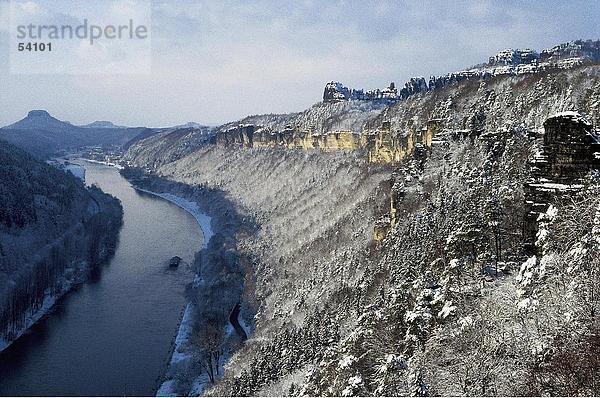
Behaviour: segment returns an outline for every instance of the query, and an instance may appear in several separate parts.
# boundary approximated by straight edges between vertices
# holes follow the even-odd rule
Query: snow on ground
[[[195,397],[195,396],[199,396],[203,393],[205,385],[208,383],[208,378],[204,376],[198,376],[194,381],[191,389],[189,395]]]
[[[104,161],[100,161],[91,159],[82,158],[82,160],[86,161],[86,162],[104,165],[113,167],[120,170],[123,169],[124,169],[124,167],[116,163],[108,162]]]
[[[68,163],[70,164],[65,164],[65,170],[69,172],[78,178],[85,182],[85,168],[79,165],[75,164],[72,164]]]
[[[71,174],[85,182],[85,168],[78,164],[71,163],[68,158],[53,158],[49,160],[48,159],[47,164],[48,164],[63,170],[71,173]]]
[[[182,347],[190,341],[191,335],[191,330],[193,325],[192,314],[192,307],[190,303],[186,307],[182,320],[180,324],[178,333],[175,340],[175,349],[172,356],[171,361],[172,364],[186,360],[190,354],[177,349]]]
[[[0,353],[7,348],[22,335],[33,325],[51,310],[57,300],[69,291],[76,283],[80,282],[79,276],[75,275],[74,279],[66,279],[63,283],[61,289],[54,295],[47,293],[40,308],[33,313],[29,312],[25,320],[24,326],[18,331],[13,339],[9,341],[6,340],[0,336]],[[64,169],[83,181],[85,181],[85,168],[79,165],[67,162],[63,159],[52,159],[54,160],[47,162],[52,165],[62,165]],[[95,212],[99,211],[96,203],[92,201],[90,206],[96,205]]]
[[[187,304],[175,341],[175,345],[168,368],[168,374],[174,375],[190,366],[189,362],[193,360],[190,350],[193,326],[193,320],[192,315],[193,309],[191,304]],[[174,379],[166,379],[160,386],[156,394],[157,397],[172,397],[177,396],[177,381]],[[203,392],[205,385],[209,383],[209,379],[204,373],[195,378],[190,389],[189,396],[198,396]]]
[[[186,362],[191,359],[191,354],[186,351],[186,347],[189,343],[191,337],[193,325],[192,312],[192,305],[188,304],[185,309],[183,317],[181,321],[175,341],[175,345],[168,368],[172,370],[186,365]],[[164,397],[177,396],[176,389],[176,381],[171,379],[162,382],[156,394],[157,397]]]
[[[167,193],[159,193],[135,187],[134,189],[160,197],[176,205],[190,213],[196,220],[200,226],[203,234],[203,248],[205,248],[214,233],[211,226],[211,217],[201,212],[196,202],[190,201],[175,195]]]
[[[156,394],[157,397],[167,397],[176,396],[175,389],[175,384],[176,384],[174,380],[168,380],[164,382],[163,382],[160,387]]]
[[[30,328],[34,324],[52,308],[55,303],[57,299],[55,296],[45,295],[44,301],[42,305],[37,311],[32,314],[28,315],[25,321],[24,327],[19,330],[13,340],[9,341],[0,338],[0,352],[7,348]]]
[[[57,300],[69,291],[77,283],[77,278],[74,279],[65,280],[59,292],[55,295],[47,293],[41,306],[38,310],[33,313],[29,312],[25,320],[24,326],[19,330],[11,341],[7,341],[0,336],[0,353],[7,348],[20,337],[33,325],[51,310]]]

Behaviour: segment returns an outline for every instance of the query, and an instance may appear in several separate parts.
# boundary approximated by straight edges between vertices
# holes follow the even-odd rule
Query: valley
[[[76,127],[39,110],[0,130],[0,138],[31,152],[32,156],[6,142],[5,173],[24,183],[2,194],[4,228],[0,248],[14,247],[2,260],[5,331],[15,343],[0,355],[0,394],[224,396],[437,396],[598,395],[598,320],[600,193],[600,41],[578,40],[542,50],[504,50],[475,67],[439,76],[411,78],[403,85],[365,91],[349,88],[335,81],[326,83],[322,100],[305,110],[287,114],[252,115],[214,127],[193,123],[165,128],[128,128],[104,121]],[[52,247],[46,261],[19,254],[59,242],[65,248],[76,247],[68,231],[84,229],[97,212],[86,194],[113,211],[104,215],[103,245],[89,240],[93,261],[74,249],[57,260]],[[14,331],[23,330],[29,309],[11,304],[22,290],[37,310],[47,290],[65,290],[64,275],[86,271],[89,263],[99,264],[88,284],[78,277],[74,292],[57,301],[54,311],[17,340]],[[85,167],[86,187],[74,177],[39,161],[63,153],[86,157],[72,161]],[[63,218],[50,237],[36,235],[58,215]],[[17,212],[22,186],[33,187],[22,212]],[[39,286],[36,271],[51,272],[53,284]],[[26,275],[22,289],[12,289],[19,273]],[[167,267],[174,255],[182,258],[185,266]],[[39,184],[39,173],[53,177],[50,183]],[[35,239],[31,246],[25,238],[28,224]],[[81,265],[53,271],[67,262]],[[15,171],[24,158],[30,166]],[[49,370],[49,362],[61,364]]]
[[[114,254],[83,283],[74,287],[72,292],[57,300],[47,316],[43,318],[24,335],[0,354],[0,395],[153,395],[160,384],[185,303],[185,286],[193,280],[193,273],[190,268],[196,252],[202,248],[203,236],[199,225],[191,215],[177,206],[153,195],[137,191],[112,167],[77,161],[86,169],[87,184],[94,184],[120,200],[123,210],[123,225]],[[176,270],[169,269],[168,260],[174,255],[182,256],[184,263]]]
[[[568,385],[550,381],[555,373],[567,378],[560,367],[548,368],[563,355],[575,355],[594,329],[594,320],[585,316],[588,283],[597,284],[571,267],[566,271],[574,283],[563,287],[560,264],[574,254],[557,243],[568,227],[577,229],[569,247],[580,247],[594,229],[590,220],[577,226],[568,223],[576,208],[592,220],[596,211],[594,170],[581,186],[588,187],[561,196],[556,192],[536,203],[542,222],[528,215],[528,184],[534,183],[531,160],[545,138],[544,125],[555,114],[577,110],[596,127],[600,94],[597,64],[586,64],[536,73],[503,74],[482,79],[467,79],[391,102],[341,101],[317,104],[309,110],[297,114],[253,116],[217,129],[213,140],[190,149],[190,134],[180,141],[175,135],[135,143],[124,153],[123,164],[170,181],[221,191],[233,201],[240,214],[258,224],[257,234],[240,236],[237,246],[245,283],[253,292],[242,294],[242,315],[255,331],[226,364],[224,375],[206,394],[220,395],[518,395],[526,391],[535,395],[550,388],[570,394]],[[535,347],[550,347],[559,339],[567,344],[560,353],[542,348],[542,358]],[[539,235],[552,234],[553,249],[541,249]],[[545,215],[549,201],[562,209],[563,216]],[[575,261],[589,262],[591,246],[586,246],[585,256]],[[180,394],[188,394],[186,378],[182,378]],[[572,297],[566,303],[556,306],[564,294]],[[576,127],[566,127],[565,134],[575,134]],[[338,144],[345,135],[351,144]],[[583,180],[569,179],[572,186]]]

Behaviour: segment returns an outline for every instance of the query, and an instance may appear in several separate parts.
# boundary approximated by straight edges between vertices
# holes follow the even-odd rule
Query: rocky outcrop
[[[533,64],[538,62],[540,55],[534,50],[529,49],[519,50],[507,49],[489,58],[488,66],[506,66],[510,65],[514,66],[520,64]]]
[[[334,102],[348,100],[351,98],[351,93],[349,89],[340,83],[332,81],[326,84],[324,91],[323,97],[323,101],[328,102]]]
[[[202,135],[202,140],[181,132],[158,134],[135,143],[127,150],[124,160],[128,163],[150,165],[151,170],[180,158],[204,145],[209,136],[212,143],[222,147],[267,148],[332,151],[337,150],[358,150],[373,163],[395,163],[413,155],[417,149],[427,152],[428,148],[461,137],[475,137],[485,131],[503,131],[512,129],[539,130],[551,115],[570,109],[576,109],[585,113],[593,124],[600,124],[600,68],[596,65],[584,65],[567,69],[556,69],[543,74],[508,75],[485,81],[469,80],[410,96],[404,100],[391,103],[380,101],[358,101],[320,102],[302,112],[284,115],[255,115],[228,124],[214,130],[214,135]]]
[[[229,147],[234,146],[248,148],[276,148],[309,150],[310,149],[318,149],[326,151],[333,150],[356,150],[367,147],[360,134],[350,131],[333,131],[322,134],[303,131],[297,128],[288,127],[280,131],[274,129],[270,127],[243,124],[221,131],[217,132],[213,139],[213,143],[225,147]]]
[[[531,162],[532,176],[525,186],[526,202],[528,209],[526,216],[526,226],[529,238],[528,247],[530,251],[534,251],[534,243],[537,230],[537,221],[540,215],[546,212],[550,204],[558,198],[573,194],[583,188],[586,175],[592,170],[600,168],[600,138],[595,134],[592,124],[579,112],[566,111],[552,116],[545,121],[543,134],[539,139],[537,151]]]
[[[373,163],[394,163],[402,161],[413,154],[416,148],[420,145],[428,148],[432,146],[433,137],[437,134],[441,127],[440,120],[433,119],[428,121],[424,127],[413,125],[406,130],[394,129],[389,121],[383,122],[380,128],[372,132],[366,132],[364,142],[368,153],[369,161]]]
[[[416,94],[434,90],[469,79],[483,80],[502,75],[518,75],[538,73],[556,68],[560,69],[569,68],[588,63],[600,62],[600,41],[587,40],[587,41],[578,40],[572,42],[564,43],[551,48],[543,50],[539,53],[531,49],[506,49],[489,58],[487,63],[465,70],[438,76],[431,76],[428,82],[422,77],[414,77],[409,79],[400,91],[395,90],[394,82],[384,91],[377,89],[364,93],[363,90],[350,89],[338,82],[331,82],[326,84],[323,100],[325,102],[335,102],[353,100],[363,100],[368,101],[384,99],[394,101],[402,100]]]
[[[217,133],[214,138],[214,143],[223,147],[264,148],[275,148],[308,150],[315,149],[326,151],[349,150],[365,150],[370,163],[394,163],[399,162],[412,154],[417,145],[431,147],[434,135],[441,129],[440,120],[430,120],[425,127],[421,128],[415,126],[406,131],[392,130],[390,122],[384,122],[380,128],[372,131],[365,131],[361,133],[350,131],[333,131],[322,134],[313,133],[289,127],[279,132],[271,128],[252,125],[238,125]]]
[[[389,86],[383,90],[377,89],[365,91],[361,89],[350,89],[339,82],[333,82],[333,81],[326,84],[323,96],[323,101],[326,102],[332,103],[351,100],[374,101],[378,100],[383,101],[396,101],[400,99],[399,95],[394,82],[391,82]]]
[[[403,161],[414,154],[417,147],[426,150],[432,146],[460,137],[475,137],[483,132],[515,128],[525,128],[533,131],[542,128],[545,120],[553,114],[568,109],[579,109],[588,114],[593,121],[597,122],[600,115],[600,86],[597,82],[600,67],[590,65],[565,70],[559,69],[544,75],[532,75],[506,76],[487,82],[464,82],[437,90],[430,90],[417,96],[412,95],[378,110],[374,107],[369,113],[356,111],[361,117],[359,123],[353,123],[349,129],[326,128],[325,123],[332,127],[331,120],[337,120],[337,125],[342,126],[346,120],[356,120],[355,114],[338,112],[336,108],[372,104],[376,102],[347,101],[320,104],[301,114],[296,114],[279,124],[237,123],[218,130],[212,141],[221,146],[239,146],[247,148],[272,148],[331,151],[336,150],[363,150],[371,163],[395,163]],[[423,88],[423,80],[415,80],[408,86],[417,91]],[[522,51],[518,56],[522,58],[527,57],[528,52]],[[317,130],[312,127],[319,123],[324,127]],[[259,118],[254,118],[251,122],[262,122]]]
[[[540,54],[540,62],[556,62],[567,59],[574,58],[596,62],[600,61],[600,40],[592,41],[594,40],[579,40],[561,44],[548,49],[542,50]]]
[[[548,176],[554,181],[558,183],[571,185],[580,182],[591,169],[596,168],[600,165],[600,144],[591,124],[584,116],[577,112],[563,112],[548,118],[544,124],[544,132],[542,152],[544,160],[537,163],[540,167],[538,174]]]

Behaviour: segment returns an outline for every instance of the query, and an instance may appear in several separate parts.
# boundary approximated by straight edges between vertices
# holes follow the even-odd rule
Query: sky
[[[193,121],[213,125],[235,120],[251,114],[298,112],[321,100],[325,82],[335,80],[355,88],[384,88],[393,80],[400,86],[411,77],[437,75],[459,70],[486,61],[488,57],[505,48],[531,48],[539,50],[573,39],[599,39],[600,0],[543,1],[449,1],[445,0],[391,1],[368,1],[259,0],[250,2],[232,1],[152,0],[151,65],[148,73],[75,74],[71,73],[29,74],[14,73],[10,67],[9,0],[0,0],[0,127],[23,118],[30,109],[46,109],[57,118],[81,125],[97,120],[108,120],[120,125],[162,127]],[[103,0],[86,0],[99,5]]]

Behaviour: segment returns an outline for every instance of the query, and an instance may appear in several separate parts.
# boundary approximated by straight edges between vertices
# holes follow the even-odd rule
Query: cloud
[[[223,122],[253,113],[299,111],[320,99],[323,84],[330,80],[340,80],[351,86],[369,88],[381,87],[394,80],[399,85],[412,76],[440,74],[461,69],[485,61],[487,57],[504,48],[542,48],[577,38],[596,38],[600,3],[580,0],[564,1],[526,2],[520,0],[444,1],[425,0],[305,1],[288,2],[259,0],[253,2],[225,1],[155,0],[153,4],[152,27],[152,76],[103,76],[97,79],[81,76],[45,78],[11,77],[9,88],[11,101],[4,101],[0,91],[0,106],[7,111],[7,123],[34,107],[42,107],[59,97],[68,119],[80,122],[103,119],[129,124],[168,125],[190,120],[211,123]],[[131,11],[123,4],[113,12],[126,16]],[[6,77],[6,71],[0,71],[0,80]]]

